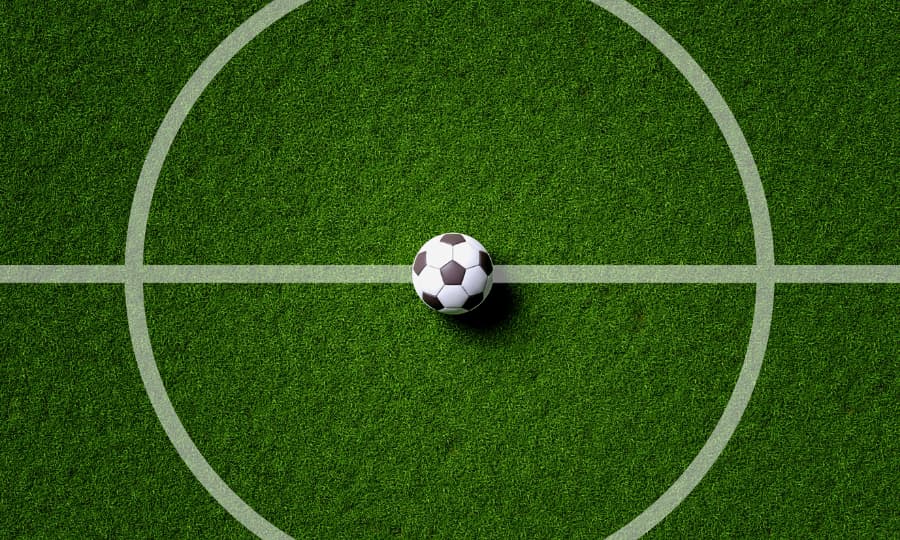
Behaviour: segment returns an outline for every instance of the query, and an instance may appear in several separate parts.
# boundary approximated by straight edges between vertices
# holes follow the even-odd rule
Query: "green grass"
[[[440,231],[459,230],[482,240],[499,264],[745,264],[755,260],[748,208],[734,162],[708,111],[677,71],[641,37],[589,2],[391,3],[314,0],[253,40],[215,79],[188,117],[163,167],[148,225],[146,262],[168,264],[408,264],[421,243]],[[147,286],[149,328],[162,377],[180,417],[211,466],[259,513],[296,537],[602,537],[628,522],[666,489],[697,453],[723,410],[741,366],[753,313],[752,285],[517,285],[496,288],[481,324],[466,324],[428,312],[406,285],[207,285]],[[898,10],[886,2],[636,2],[680,42],[709,74],[736,115],[758,163],[772,218],[777,263],[785,264],[898,264],[900,257],[899,123]],[[0,264],[121,264],[134,185],[154,132],[183,83],[216,45],[265,2],[175,4],[138,0],[105,4],[80,1],[52,7],[12,1],[0,6]],[[0,286],[0,537],[250,538],[183,465],[154,415],[133,360],[121,286]],[[649,537],[897,537],[900,526],[893,504],[898,476],[897,333],[900,309],[898,286],[778,285],[771,339],[756,392],[734,437],[706,479]]]
[[[148,292],[151,333],[165,382],[184,423],[222,477],[264,515],[292,534],[322,537],[382,536],[397,528],[409,536],[442,535],[495,537],[526,530],[535,536],[595,537],[612,533],[648,505],[678,477],[708,437],[729,396],[742,362],[752,316],[753,289],[745,286],[518,286],[507,293],[513,309],[504,325],[479,330],[456,326],[417,305],[409,286],[361,285],[245,286],[152,286]],[[569,329],[561,339],[555,328]]]
[[[743,536],[808,538],[821,537],[892,538],[900,531],[900,517],[896,511],[897,457],[900,453],[900,417],[897,340],[900,317],[897,301],[900,285],[883,286],[797,285],[778,286],[772,333],[762,374],[752,401],[732,441],[698,490],[650,536],[663,538]]]
[[[245,3],[237,10],[229,1],[177,6],[139,0],[106,3],[81,0],[50,8],[26,2],[4,2],[0,7],[0,172],[0,261],[4,264],[113,264],[123,262],[128,216],[137,176],[154,133],[171,102],[200,61],[240,23],[266,2]]]
[[[131,349],[125,317],[123,290],[114,286],[3,285],[0,289],[0,318],[3,322],[3,338],[0,342],[0,416],[0,456],[4,456],[0,477],[0,535],[4,538],[81,537],[163,538],[240,535],[243,529],[203,489],[186,468],[166,438],[144,392]]]
[[[895,127],[900,121],[900,65],[895,59],[900,12],[894,3],[875,0],[852,2],[771,0],[763,2],[635,2],[684,45],[715,83],[736,116],[754,154],[767,195],[774,233],[776,261],[781,264],[897,264],[900,256],[900,179],[900,142]]]
[[[735,165],[712,118],[684,79],[648,42],[610,16],[586,3],[526,6],[515,3],[386,6],[315,2],[254,40],[220,75],[189,117],[163,171],[149,226],[147,260],[162,263],[407,263],[425,240],[442,231],[462,230],[480,239],[502,263],[749,263],[754,259],[749,213]]]

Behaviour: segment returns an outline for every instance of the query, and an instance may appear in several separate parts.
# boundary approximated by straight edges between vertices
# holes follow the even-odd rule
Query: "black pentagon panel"
[[[423,293],[422,298],[425,303],[431,307],[436,310],[440,310],[444,307],[440,301],[437,297],[428,293]]]
[[[487,275],[491,275],[493,268],[492,262],[488,254],[483,251],[479,251],[479,264]]]
[[[413,267],[413,271],[414,271],[416,275],[419,275],[426,265],[426,251],[421,251],[423,252],[418,253],[414,261]]]
[[[483,298],[483,293],[478,293],[478,294],[470,296],[463,305],[462,307],[467,310],[472,310],[482,302]]]
[[[464,279],[465,273],[465,268],[455,261],[450,261],[442,267],[440,271],[441,273],[443,283],[447,285],[460,285]]]
[[[455,245],[461,243],[465,241],[464,237],[460,234],[454,233],[450,233],[442,235],[440,242],[451,245]]]

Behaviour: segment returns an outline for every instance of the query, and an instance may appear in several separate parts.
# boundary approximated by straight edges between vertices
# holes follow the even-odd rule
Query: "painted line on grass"
[[[262,517],[239,496],[230,487],[212,467],[195,444],[181,421],[168,395],[156,362],[138,362],[139,372],[152,407],[177,452],[198,480],[215,498],[218,502],[252,532],[261,538],[281,540],[291,540],[291,537]],[[133,349],[137,358],[153,358],[153,353],[146,317],[144,294],[144,287],[140,280],[129,277],[125,284],[125,298],[129,329]]]
[[[763,282],[809,284],[900,283],[900,265],[777,265],[769,267],[753,265],[496,265],[494,271],[494,283],[534,283],[704,283],[715,284]],[[145,265],[135,271],[138,280],[147,283],[240,283],[244,284],[285,283],[407,283],[411,281],[410,265]],[[124,283],[128,278],[129,269],[122,265],[0,265],[0,283]]]
[[[261,265],[237,266],[213,265],[180,266],[147,265],[141,268],[140,272],[145,282],[152,283],[402,283],[411,282],[411,266],[407,265]]]
[[[900,283],[900,265],[807,265],[803,266],[785,265],[764,266],[760,265],[516,265],[502,266],[495,267],[494,281],[498,283],[715,283],[753,283],[766,282],[789,283]]]
[[[200,95],[225,65],[248,43],[262,31],[307,0],[274,0],[252,16],[221,43],[191,76],[166,114],[154,138],[138,179],[130,215],[126,240],[125,262],[129,269],[126,293],[130,329],[135,345],[136,360],[141,369],[142,379],[151,397],[166,393],[156,367],[145,318],[139,321],[135,312],[146,308],[138,302],[137,290],[143,265],[144,244],[150,208],[158,177],[169,150],[190,110]],[[624,0],[592,0],[598,5],[642,35],[666,57],[688,81],[712,115],[734,158],[749,205],[756,253],[755,263],[768,268],[775,264],[773,238],[765,194],[752,153],[736,119],[712,81],[684,48],[648,16]],[[742,374],[748,369],[755,370],[750,377],[740,377],[722,419],[731,423],[724,438],[710,437],[693,463],[704,463],[703,467],[691,467],[667,490],[666,495],[637,517],[613,535],[620,538],[637,538],[652,528],[681,502],[706,473],[724,448],[743,411],[739,396],[752,393],[765,349],[764,345],[758,348],[749,347]],[[189,468],[207,490],[223,507],[252,532],[264,538],[284,538],[286,534],[240,499],[199,454],[168,400],[156,400],[154,405],[163,427]],[[758,283],[755,312],[769,315],[764,317],[755,316],[751,334],[768,336],[775,287],[769,282]],[[137,346],[146,341],[147,347]],[[716,433],[724,432],[717,426]]]
[[[119,283],[124,283],[126,267],[122,265],[0,265],[0,283]]]
[[[244,502],[211,468],[194,444],[167,397],[152,350],[142,294],[144,242],[153,193],[166,156],[182,124],[196,101],[222,68],[250,41],[289,12],[304,4],[307,0],[274,0],[253,15],[222,41],[191,76],[168,111],[155,135],[140,174],[129,218],[125,257],[127,267],[125,287],[129,326],[143,382],[163,427],[186,464],[214,499],[253,533],[264,538],[285,538],[289,536]],[[687,80],[709,110],[726,141],[735,161],[749,203],[756,254],[755,262],[767,270],[757,287],[755,313],[750,343],[740,377],[719,424],[691,465],[660,499],[614,534],[617,538],[637,538],[652,528],[683,500],[704,476],[720,454],[738,423],[755,385],[764,354],[774,300],[774,286],[768,273],[774,264],[773,237],[765,194],[751,150],[732,112],[706,73],[678,42],[648,16],[624,0],[591,0],[643,36],[667,58]],[[753,339],[761,339],[761,346],[754,346]]]
[[[608,539],[619,540],[640,538],[661,521],[689,495],[713,466],[735,431],[750,400],[761,369],[769,337],[773,308],[774,282],[757,284],[754,317],[744,362],[729,400],[713,431],[699,452],[675,482],[655,501],[633,520],[613,534]]]
[[[777,265],[773,267],[775,281],[781,283],[900,283],[900,265]]]

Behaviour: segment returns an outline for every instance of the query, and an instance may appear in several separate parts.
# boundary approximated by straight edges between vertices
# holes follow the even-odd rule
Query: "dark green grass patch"
[[[872,0],[850,2],[809,0],[771,0],[763,2],[662,2],[655,0],[635,0],[634,4],[646,12],[683,44],[715,83],[734,112],[754,154],[768,198],[774,231],[777,262],[784,264],[898,264],[900,260],[900,141],[896,126],[900,125],[900,38],[900,12],[896,3]]]
[[[246,532],[203,489],[180,460],[157,421],[142,386],[131,349],[125,317],[124,296],[120,287],[100,286],[4,286],[0,287],[0,446],[0,536],[7,538],[156,538],[243,537]]]
[[[895,538],[900,530],[896,501],[900,446],[900,359],[897,341],[900,318],[900,286],[793,285],[777,287],[775,318],[761,377],[750,405],[729,446],[697,491],[650,536],[662,538],[706,537]]]
[[[192,111],[172,149],[157,190],[148,233],[147,260],[157,263],[398,263],[410,261],[418,246],[434,234],[455,229],[474,235],[509,263],[745,263],[754,260],[749,213],[736,167],[713,120],[689,85],[658,51],[616,19],[586,2],[546,3],[363,4],[322,0],[288,16],[248,45],[217,77]]]
[[[0,264],[113,264],[122,261],[129,209],[143,159],[163,115],[190,74],[213,47],[262,4],[207,1],[200,5],[128,0],[113,2],[74,1],[51,5],[26,2],[3,2],[0,6]]]
[[[150,330],[161,371],[178,413],[213,467],[253,508],[293,535],[321,537],[385,536],[396,530],[408,536],[535,536],[598,537],[612,532],[642,511],[678,477],[706,440],[727,401],[743,360],[752,314],[753,288],[740,286],[518,286],[499,293],[511,315],[495,326],[469,327],[429,311],[406,285],[323,285],[259,286],[193,285],[148,287]]]

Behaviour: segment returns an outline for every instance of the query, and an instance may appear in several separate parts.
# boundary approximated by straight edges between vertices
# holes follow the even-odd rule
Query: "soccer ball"
[[[434,237],[424,244],[416,256],[412,268],[412,282],[417,293],[424,303],[442,313],[456,315],[468,312],[479,306],[488,295],[493,283],[493,265],[490,257],[483,245],[470,236],[457,233],[449,233]]]

